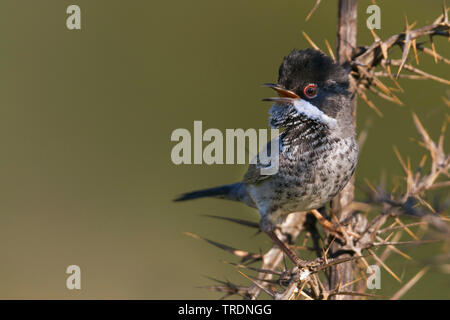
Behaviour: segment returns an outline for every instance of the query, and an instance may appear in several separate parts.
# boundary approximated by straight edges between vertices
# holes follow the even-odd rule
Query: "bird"
[[[347,184],[355,172],[359,150],[356,138],[351,103],[352,96],[349,86],[349,74],[345,67],[339,64],[319,50],[309,48],[301,50],[294,49],[284,57],[278,70],[278,83],[269,83],[262,85],[276,91],[279,96],[262,99],[273,103],[269,113],[269,126],[280,130],[279,139],[279,161],[277,173],[270,175],[262,174],[263,164],[251,163],[241,182],[181,194],[175,201],[184,201],[207,197],[213,197],[241,202],[258,210],[260,214],[260,227],[288,256],[298,266],[306,262],[300,258],[278,238],[274,230],[290,214],[296,212],[312,212],[325,227],[333,225],[317,211],[334,198]]]

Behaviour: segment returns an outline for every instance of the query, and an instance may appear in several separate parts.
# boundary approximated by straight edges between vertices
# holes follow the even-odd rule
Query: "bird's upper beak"
[[[262,101],[268,101],[275,102],[281,104],[292,104],[294,99],[295,100],[300,100],[301,98],[294,92],[281,87],[279,85],[270,83],[263,84],[264,87],[268,87],[274,89],[279,95],[279,97],[264,98]]]

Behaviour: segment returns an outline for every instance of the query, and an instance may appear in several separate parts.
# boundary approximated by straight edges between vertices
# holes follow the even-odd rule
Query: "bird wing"
[[[263,174],[260,169],[266,169],[271,166],[268,164],[261,164],[259,159],[265,159],[271,156],[272,151],[271,146],[271,142],[266,144],[266,148],[259,152],[257,156],[253,160],[250,164],[243,178],[242,182],[246,184],[258,184],[272,177],[273,176],[270,174]],[[278,156],[281,157],[281,155],[279,152]],[[279,146],[279,144],[276,145]]]
[[[247,171],[244,176],[242,182],[246,184],[258,184],[270,178],[272,176],[270,175],[262,175],[261,173],[261,169],[260,165],[254,164],[250,164]]]

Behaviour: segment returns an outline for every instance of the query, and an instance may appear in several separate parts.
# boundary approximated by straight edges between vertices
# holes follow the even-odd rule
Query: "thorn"
[[[365,183],[366,183],[373,193],[376,194],[378,193],[375,187],[371,184],[367,178],[364,178]]]
[[[382,237],[377,236],[377,239],[381,241],[380,245],[386,245],[392,250],[398,254],[402,256],[406,259],[409,260],[413,260],[411,257],[394,246],[396,244],[392,243],[388,243],[381,238]],[[374,242],[374,246],[376,245]]]
[[[388,48],[386,43],[382,42],[380,42],[380,45],[383,56],[386,59],[388,59]]]
[[[321,51],[320,49],[311,39],[303,30],[302,33],[304,37],[313,48],[317,50]]]
[[[329,53],[333,60],[334,61],[336,61],[335,56],[327,39],[325,39],[325,44]]]
[[[429,267],[430,266],[426,266],[422,269],[409,281],[398,291],[392,296],[391,300],[397,300],[403,296],[410,288],[416,284],[418,280],[423,277],[424,274],[428,271]]]
[[[232,265],[233,266],[237,268],[247,269],[261,273],[276,275],[280,276],[283,273],[272,270],[257,268],[231,262],[226,261],[222,261],[223,263]]]
[[[418,195],[416,197],[422,205],[426,206],[431,212],[435,214],[437,213],[435,209],[424,199]]]
[[[416,39],[412,40],[412,42],[413,50],[417,66],[418,64],[419,66],[419,61],[417,53]]]
[[[262,286],[256,281],[255,281],[251,278],[239,270],[237,270],[239,273],[247,279],[251,281],[253,284],[257,286],[262,290],[269,295],[269,296],[274,297],[274,293],[273,293],[267,289],[263,286]]]
[[[373,243],[373,246],[386,246],[405,245],[416,245],[425,244],[434,243],[442,241],[441,239],[429,239],[431,240],[427,240],[409,241],[388,241],[377,243],[378,242]],[[408,257],[412,259],[412,258],[408,256]]]
[[[430,137],[428,133],[423,126],[419,119],[415,113],[412,114],[413,120],[418,131],[421,137],[425,147],[429,150],[434,161],[436,154],[437,147]]]
[[[227,294],[223,297],[227,297],[233,295],[238,295],[242,297],[245,297],[248,289],[243,287],[231,287],[226,285],[224,286],[209,285],[211,286],[200,286],[196,288],[211,290],[210,291],[220,292],[224,292]]]
[[[434,80],[435,81],[443,83],[447,85],[450,85],[450,81],[446,79],[441,78],[425,72],[417,68],[415,68],[407,64],[406,63],[403,67],[408,70],[410,71],[418,74],[425,77],[425,78]],[[391,63],[394,62],[395,64],[395,61],[391,61]]]
[[[390,274],[400,283],[402,282],[400,278],[382,261],[371,249],[368,249],[368,250],[373,256],[376,261]]]
[[[436,51],[434,42],[432,37],[430,34],[430,38],[432,49],[432,51],[435,63],[436,65],[438,62],[438,60]]]
[[[307,299],[310,300],[315,300],[312,298],[304,292],[303,291],[299,291],[301,292],[299,293]]]
[[[409,26],[408,19],[406,13],[404,13],[405,19],[405,32],[406,34],[409,30]]]
[[[446,8],[446,7],[444,2],[443,9],[443,14],[442,14],[437,18],[436,19],[433,23],[434,24],[447,24],[448,22],[448,12],[449,8]]]
[[[392,238],[395,233],[393,232],[389,234],[384,240],[384,242],[386,242],[390,240],[390,238]]]
[[[389,77],[394,83],[401,92],[404,92],[403,88],[402,88],[398,82],[394,77],[392,74],[391,69],[389,64],[386,68],[388,72]]]
[[[410,36],[408,32],[407,31],[405,39],[405,43],[403,47],[403,51],[400,65],[399,66],[397,73],[396,78],[398,78],[401,71],[405,64],[408,57],[409,52],[411,44],[411,41],[409,40]]]
[[[391,97],[395,100],[394,102],[400,105],[404,105],[403,104],[398,97],[394,95],[388,87],[377,78],[375,76],[373,79],[374,84],[382,90],[383,92]]]
[[[434,184],[430,187],[427,189],[430,190],[437,189],[446,187],[450,187],[450,181],[446,181],[442,182],[439,182]],[[445,220],[444,218],[443,220]]]
[[[245,251],[236,249],[227,245],[218,243],[218,242],[201,237],[198,235],[188,232],[184,232],[184,234],[188,236],[198,240],[202,240],[208,243],[221,249],[234,255],[242,258],[242,261],[252,260],[256,260],[261,259],[261,255],[259,255]]]
[[[308,21],[319,5],[321,1],[322,0],[316,0],[316,2],[314,6],[307,16],[305,20],[306,21]]]
[[[373,37],[375,42],[379,42],[380,41],[380,37],[377,35],[373,29],[369,29]],[[385,57],[384,57],[385,59],[387,58]]]
[[[330,260],[326,263],[322,265],[321,264],[317,270],[318,271],[323,270],[333,266],[336,265],[350,261],[359,260],[359,259],[363,259],[372,255],[374,254],[372,253],[367,255],[361,256],[354,256],[347,258],[340,258],[328,259]]]
[[[443,23],[448,23],[449,19],[448,21],[448,9],[446,7],[446,2],[447,1],[443,0]]]
[[[227,285],[227,286],[229,285],[233,286],[230,282],[226,281],[224,281],[214,278],[210,276],[205,275],[204,277],[212,281],[216,282],[220,284]]]
[[[377,108],[373,102],[368,99],[366,95],[362,90],[358,90],[357,92],[359,95],[371,109],[375,111],[379,117],[383,117],[383,115],[381,111]]]
[[[386,100],[390,101],[394,103],[399,104],[397,100],[391,96],[385,94],[379,91],[373,87],[371,86],[370,85],[368,89],[372,92],[376,94],[380,97]],[[393,80],[396,82],[398,82],[395,79]],[[393,90],[393,88],[390,89]],[[402,105],[401,103],[400,105]]]
[[[407,233],[415,240],[419,240],[417,236],[406,226],[404,228]],[[397,217],[395,217],[395,221],[399,223],[398,224],[401,226],[404,226],[403,222]]]
[[[330,242],[328,246],[323,255],[324,260],[326,261],[327,258],[326,257],[328,253],[329,250],[336,239],[335,235],[332,240]]]
[[[427,159],[427,155],[425,154],[422,158],[419,164],[418,168],[416,172],[416,179],[418,179],[425,165]]]
[[[344,284],[343,284],[341,288],[345,288],[346,286],[350,286],[364,279],[365,278],[361,277],[360,278],[353,280]]]
[[[304,281],[298,292],[297,297],[296,295],[296,300],[298,300],[300,295],[303,291],[304,288],[308,282],[308,280]]]
[[[251,221],[233,218],[227,217],[218,216],[214,215],[205,214],[201,216],[223,220],[232,222],[249,227],[259,229],[259,224]]]
[[[400,182],[397,180],[394,185],[391,192],[392,194],[396,192],[400,186]]]
[[[386,296],[373,294],[367,293],[362,293],[350,291],[351,292],[335,292],[330,294],[330,296],[340,295],[344,295],[357,296],[370,297],[384,299],[389,298]]]
[[[408,176],[409,173],[407,167],[404,162],[396,146],[393,147],[394,151],[394,152],[398,159],[404,171]]]
[[[408,224],[400,226],[394,226],[398,223],[395,222],[390,226],[384,229],[379,230],[377,233],[383,233],[389,231],[400,229],[405,229],[403,228],[409,227],[426,224],[426,222],[417,222]]]

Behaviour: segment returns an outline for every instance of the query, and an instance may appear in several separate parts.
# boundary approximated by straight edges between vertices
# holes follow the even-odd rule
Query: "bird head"
[[[304,50],[293,50],[283,60],[280,66],[277,84],[267,84],[263,85],[273,89],[278,93],[278,97],[262,99],[275,103],[270,112],[271,116],[270,121],[272,126],[281,128],[291,126],[303,122],[313,122],[318,125],[331,130],[341,126],[351,125],[351,114],[348,72],[329,57],[317,50],[308,49]]]

